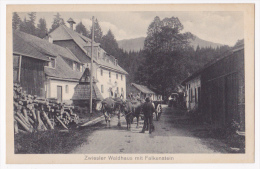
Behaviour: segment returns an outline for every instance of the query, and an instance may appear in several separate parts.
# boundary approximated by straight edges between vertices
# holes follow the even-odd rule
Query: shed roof
[[[19,36],[19,32],[18,31],[14,31],[13,34],[13,53],[16,54],[25,56],[30,57],[36,59],[47,61],[50,61],[46,55],[42,53],[29,43],[25,41],[22,37]]]
[[[135,87],[143,93],[148,94],[156,94],[152,91],[146,86],[133,83],[131,85]]]
[[[237,45],[235,45],[232,49],[227,51],[222,54],[223,56],[208,63],[204,65],[204,67],[196,71],[191,75],[182,81],[181,84],[184,85],[189,81],[199,76],[204,70],[218,62],[227,57],[233,54],[234,52],[239,51],[244,49],[244,40],[243,40]]]
[[[76,62],[80,63],[80,62],[76,56],[68,49],[51,43],[44,39],[42,39],[32,35],[19,31],[15,31],[15,34],[21,38],[25,41],[32,46],[41,53],[44,54],[56,57],[59,56],[61,56],[69,59]]]
[[[72,99],[73,100],[89,100],[90,98],[90,85],[82,84],[77,84],[75,88],[74,93]],[[96,84],[94,82],[93,86],[92,95],[92,99],[97,100],[103,100],[103,98]]]
[[[83,73],[83,72],[76,71],[71,69],[71,67],[63,60],[61,56],[58,56],[56,59],[56,66],[55,68],[51,68],[46,66],[44,69],[44,71],[49,77],[56,78],[60,78],[64,80],[69,80],[78,81],[81,77]]]

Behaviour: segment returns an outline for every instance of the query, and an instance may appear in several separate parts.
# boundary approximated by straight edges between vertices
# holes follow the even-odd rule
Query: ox
[[[110,123],[111,115],[115,114],[116,115],[118,116],[118,126],[121,126],[120,117],[120,115],[124,101],[123,100],[119,98],[114,98],[114,99],[111,97],[105,99],[100,103],[102,104],[102,108],[101,109],[105,117],[105,120],[108,127],[110,127]]]
[[[130,101],[126,101],[123,105],[123,110],[127,125],[127,130],[131,128],[131,123],[133,118],[133,114],[134,108],[131,102]]]
[[[137,121],[137,125],[136,128],[140,127],[139,126],[139,118],[142,112],[142,109],[143,103],[146,101],[142,100],[131,100],[132,106],[133,107],[132,110],[133,114],[132,115],[131,123],[133,123],[133,120],[136,116]]]

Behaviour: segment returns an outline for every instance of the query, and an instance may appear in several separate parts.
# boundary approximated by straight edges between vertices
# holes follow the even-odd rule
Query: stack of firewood
[[[49,129],[54,129],[55,126],[61,126],[66,129],[68,129],[68,126],[73,123],[78,123],[79,119],[78,114],[73,113],[74,107],[69,105],[62,104],[57,101],[52,99],[53,100],[38,98],[36,95],[34,96],[22,92],[22,88],[19,84],[15,83],[13,87],[13,98],[14,98],[13,102],[14,106],[14,130],[15,134],[20,132],[21,133],[26,133],[30,132],[30,133],[38,131],[45,131]]]

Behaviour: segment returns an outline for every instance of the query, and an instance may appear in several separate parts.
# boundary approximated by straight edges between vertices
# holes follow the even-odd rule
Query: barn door
[[[60,102],[62,102],[62,86],[57,86],[57,100]]]
[[[226,77],[225,92],[226,96],[225,97],[226,101],[225,110],[225,115],[227,120],[226,123],[229,124],[234,120],[238,122],[240,121],[239,116],[237,112],[238,108],[237,109],[238,101],[238,89],[237,74],[232,74]]]

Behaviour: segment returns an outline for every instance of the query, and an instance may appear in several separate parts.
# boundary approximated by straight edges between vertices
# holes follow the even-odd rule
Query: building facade
[[[141,99],[146,99],[144,98],[149,97],[154,101],[163,99],[162,98],[162,96],[158,94],[157,94],[151,90],[146,86],[137,84],[135,83],[131,83],[130,87],[129,88],[129,93],[127,94],[132,94],[135,98],[138,94],[139,95]]]
[[[186,107],[188,111],[200,111],[201,99],[201,79],[200,75],[194,74],[194,76],[191,76],[181,83],[185,86],[185,97]]]
[[[32,95],[36,95],[40,97],[45,97],[45,78],[44,67],[48,64],[50,60],[49,59],[46,55],[42,53],[35,47],[23,39],[22,35],[23,33],[19,31],[14,31],[13,34],[13,82],[16,83],[20,83],[22,90],[28,94]]]
[[[101,47],[99,43],[94,42],[93,47],[94,45],[93,52],[93,77],[97,80],[96,84],[101,92],[103,98],[112,97],[120,97],[126,98],[126,75],[128,74],[125,70],[120,67],[118,63],[116,58],[106,53]],[[78,33],[73,30],[73,26],[74,22],[68,22],[73,25],[69,29],[67,26],[63,25],[60,26],[51,33],[50,33],[49,37],[53,43],[62,47],[70,50],[77,58],[81,63],[83,63],[85,68],[90,68],[91,58],[91,40],[88,38]],[[71,21],[72,19],[68,20]]]
[[[245,87],[244,60],[244,43],[241,43],[233,48],[233,49],[217,60],[212,62],[207,65],[202,69],[196,72],[181,83],[186,86],[186,93],[187,109],[191,108],[193,105],[189,101],[196,103],[196,96],[199,102],[198,107],[202,116],[201,115],[201,120],[210,124],[215,128],[224,128],[236,125],[241,131],[245,131]]]
[[[61,102],[71,102],[70,100],[74,92],[74,88],[77,84],[83,72],[84,66],[69,49],[61,47],[57,45],[53,44],[48,41],[26,33],[18,31],[14,32],[14,36],[20,38],[17,43],[14,37],[14,47],[18,43],[22,43],[20,48],[23,50],[29,51],[38,57],[40,56],[49,62],[44,62],[35,61],[35,58],[29,60],[24,58],[23,71],[20,73],[24,80],[21,81],[24,87],[24,91],[28,92],[30,94],[35,94],[41,97],[48,98],[55,98]],[[24,44],[27,44],[31,49],[27,50]],[[16,58],[13,63],[16,64]],[[17,53],[14,48],[14,53]],[[36,66],[37,70],[34,70]]]

